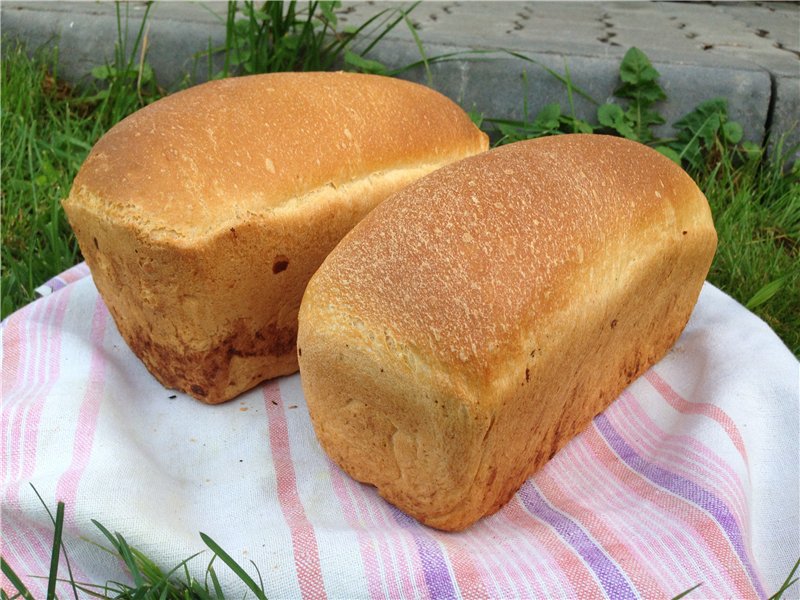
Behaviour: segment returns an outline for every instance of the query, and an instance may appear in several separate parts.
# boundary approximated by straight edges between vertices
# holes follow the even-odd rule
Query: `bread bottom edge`
[[[114,317],[121,335],[132,351],[157,381],[166,388],[182,392],[201,402],[211,405],[227,402],[267,380],[296,373],[298,368],[294,330],[279,336],[261,340],[267,349],[263,352],[252,350],[245,353],[237,349],[236,336],[230,336],[207,349],[201,351],[164,345],[155,341],[143,332],[128,331],[124,323]],[[281,353],[274,353],[269,350],[278,348]]]

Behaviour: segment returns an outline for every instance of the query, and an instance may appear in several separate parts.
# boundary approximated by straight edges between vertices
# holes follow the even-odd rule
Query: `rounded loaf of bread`
[[[124,339],[159,381],[208,403],[224,402],[263,380],[296,371],[297,312],[306,283],[327,254],[351,227],[388,195],[434,169],[486,149],[489,141],[454,102],[424,86],[386,77],[343,73],[281,73],[215,81],[174,94],[147,106],[113,127],[92,149],[63,204],[95,282]]]
[[[298,344],[301,380],[317,436],[326,452],[355,479],[375,485],[385,498],[427,525],[446,530],[460,530],[505,504],[526,479],[612,402],[630,382],[659,360],[677,340],[693,309],[716,248],[716,236],[707,200],[686,173],[668,159],[645,146],[619,138],[595,135],[567,135],[511,144],[442,168],[390,197],[344,238],[309,282],[300,310]]]

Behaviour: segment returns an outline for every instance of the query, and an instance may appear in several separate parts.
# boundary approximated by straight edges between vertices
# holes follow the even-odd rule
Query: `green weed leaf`
[[[657,82],[660,74],[652,65],[646,55],[639,48],[632,47],[627,52],[620,66],[620,78],[623,83],[614,93],[616,97],[631,99],[633,102],[632,107],[646,107],[666,98],[666,94]]]
[[[727,100],[716,98],[702,103],[689,113],[685,115],[673,124],[677,132],[676,140],[670,144],[688,164],[698,170],[702,165],[703,152],[713,148],[715,139],[722,138],[726,141],[732,143],[734,139],[741,139],[742,133],[741,126],[737,123],[728,122],[727,109]],[[725,125],[731,138],[727,140],[724,130]]]
[[[145,63],[142,65],[141,78],[141,84],[148,84],[154,81],[154,72],[151,65],[149,63]]]
[[[367,73],[384,75],[388,73],[388,70],[385,65],[377,61],[365,58],[351,51],[345,51],[344,60],[346,64],[351,66],[362,72]]]
[[[607,104],[600,105],[597,110],[597,116],[600,124],[611,128],[615,128],[617,123],[623,118],[624,112],[620,106],[615,104]]]
[[[653,141],[654,137],[651,127],[665,123],[663,117],[651,107],[656,103],[666,98],[666,94],[657,81],[660,75],[643,52],[637,48],[633,47],[628,50],[620,66],[620,77],[622,84],[614,93],[615,97],[628,100],[627,108],[621,116],[612,109],[605,109],[604,117],[611,120],[611,124],[602,123],[627,138],[645,143]]]
[[[654,82],[658,79],[659,75],[658,71],[654,68],[645,53],[635,47],[631,47],[626,53],[620,65],[620,77],[623,82],[636,86],[641,86],[642,84]]]
[[[681,159],[679,154],[673,149],[667,146],[662,145],[660,146],[656,146],[654,149],[668,158],[674,162],[679,165],[681,164]]]
[[[566,124],[569,128],[568,131],[570,130],[574,133],[590,134],[594,132],[594,128],[591,124],[586,121],[577,118],[567,117],[566,116],[562,118],[562,122]]]
[[[615,131],[627,139],[637,140],[638,138],[626,116],[625,112],[619,105],[613,104],[606,104],[599,106],[597,112],[598,122],[602,125]]]
[[[743,128],[738,122],[725,122],[722,128],[724,137],[727,142],[731,144],[736,144],[741,141],[743,134]]]
[[[750,141],[744,141],[741,145],[741,150],[750,158],[759,157],[763,155],[764,151],[762,147],[755,143]]]
[[[727,116],[727,100],[720,98],[716,98],[701,103],[692,111],[675,122],[674,126],[680,129],[684,129],[692,131],[711,131],[715,130],[721,115]]]
[[[474,108],[467,112],[470,119],[476,127],[480,128],[482,126],[484,118],[484,114],[475,108]]]
[[[103,66],[98,66],[91,69],[91,75],[95,78],[101,80],[106,80],[116,75],[116,69],[108,65],[101,65]]]
[[[559,122],[561,115],[561,106],[555,103],[551,103],[544,106],[537,114],[533,122],[534,125],[544,130],[554,130],[558,128]]]
[[[341,6],[341,2],[337,0],[338,1],[321,1],[319,5],[320,10],[325,19],[332,27],[336,27],[338,24],[338,19],[336,15],[335,10]]]

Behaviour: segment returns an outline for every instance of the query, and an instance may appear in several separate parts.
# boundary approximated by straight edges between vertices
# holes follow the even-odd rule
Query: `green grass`
[[[246,0],[240,5],[237,1],[229,2],[225,23],[226,38],[224,46],[210,49],[205,56],[221,53],[225,59],[222,70],[214,74],[211,69],[211,61],[208,61],[208,79],[248,74],[288,71],[326,71],[346,65],[357,70],[370,71],[386,71],[384,66],[364,56],[400,23],[406,23],[414,34],[407,17],[418,2],[405,9],[389,8],[380,11],[356,28],[344,29],[339,27],[336,10],[342,3],[312,0],[301,6],[294,0],[287,2],[266,2],[259,6],[251,0]],[[357,51],[353,50],[354,42],[369,39],[369,44]]]
[[[761,153],[750,154],[737,165],[731,153],[724,153],[693,175],[709,199],[719,239],[718,249],[708,277],[709,281],[740,301],[757,314],[779,335],[796,356],[800,356],[800,171],[797,163],[793,172],[785,173],[783,169],[784,162],[781,146],[771,160],[764,160]]]
[[[203,554],[199,552],[181,561],[166,573],[150,558],[127,542],[123,535],[118,532],[113,533],[96,520],[91,521],[110,545],[106,546],[98,544],[98,548],[114,557],[124,565],[129,577],[129,582],[112,581],[100,582],[75,581],[68,557],[68,549],[63,540],[64,502],[58,502],[55,517],[34,487],[36,494],[49,517],[54,529],[49,573],[40,575],[47,580],[47,600],[56,600],[56,587],[59,582],[68,584],[71,593],[65,597],[84,598],[113,598],[119,600],[224,600],[225,596],[215,566],[229,569],[247,590],[242,598],[249,598],[251,593],[257,600],[265,600],[264,583],[257,565],[251,565],[259,581],[255,581],[252,576],[209,536],[201,532],[200,537],[212,553],[206,567],[203,582],[190,575],[188,564]],[[17,598],[33,600],[33,596],[13,569],[0,556],[0,570],[13,586],[13,590],[0,589],[0,600],[12,600]]]
[[[60,199],[66,196],[73,178],[91,147],[103,131],[87,107],[76,103],[69,88],[57,82],[50,69],[54,57],[41,55],[31,61],[20,46],[6,49],[2,65],[2,93],[0,97],[0,128],[2,137],[0,186],[2,203],[2,317],[34,299],[34,289],[49,278],[74,264],[80,257],[78,248],[60,205]]]
[[[94,520],[91,521],[111,546],[98,546],[118,559],[126,568],[130,576],[130,582],[107,581],[103,583],[75,581],[68,559],[68,550],[62,538],[65,506],[63,502],[58,502],[55,517],[34,487],[33,489],[53,524],[52,559],[47,579],[48,585],[47,600],[56,600],[55,588],[59,581],[69,584],[71,591],[70,597],[92,597],[106,599],[110,598],[128,600],[224,600],[225,596],[213,564],[218,559],[234,574],[246,589],[243,598],[248,598],[251,592],[257,600],[266,600],[264,583],[257,565],[251,562],[259,580],[258,582],[208,535],[200,533],[200,537],[213,554],[206,567],[204,581],[199,581],[189,573],[188,563],[202,554],[197,553],[181,561],[166,573],[150,558],[133,546],[118,532],[111,533],[105,526]],[[0,589],[0,600],[33,600],[33,596],[10,566],[0,556],[0,569],[14,588],[10,590]],[[786,592],[796,584],[799,579],[795,576],[800,566],[799,558],[783,583],[767,600],[781,600]],[[701,595],[701,582],[675,596],[674,600]],[[61,567],[61,557],[67,569],[66,575]]]
[[[149,2],[132,48],[126,44],[129,5],[125,4],[125,14],[117,5],[117,25],[118,37],[112,62],[92,69],[96,84],[78,92],[58,79],[58,50],[39,50],[30,58],[19,42],[3,43],[4,49],[0,77],[2,84],[0,99],[0,165],[0,199],[2,203],[2,240],[0,276],[0,312],[2,318],[34,299],[35,288],[80,260],[80,252],[60,204],[69,191],[73,178],[93,145],[105,131],[129,114],[162,96],[163,92],[155,83],[154,76],[145,59],[144,25],[150,8]]]

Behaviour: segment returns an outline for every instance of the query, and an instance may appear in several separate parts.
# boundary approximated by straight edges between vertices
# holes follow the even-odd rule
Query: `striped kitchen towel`
[[[2,556],[38,598],[45,596],[53,527],[32,486],[52,510],[58,500],[66,502],[65,541],[76,582],[126,581],[120,562],[95,546],[104,541],[91,518],[118,532],[167,571],[197,551],[206,551],[188,563],[192,574],[202,580],[211,554],[198,535],[205,531],[254,576],[257,564],[269,598],[668,598],[701,583],[689,598],[766,598],[778,588],[800,554],[798,503],[798,361],[764,323],[716,288],[706,285],[687,329],[667,356],[626,390],[589,428],[561,451],[498,512],[461,533],[444,533],[424,527],[381,499],[371,487],[354,482],[327,459],[315,439],[297,375],[271,381],[225,405],[207,406],[160,386],[126,347],[84,267],[60,277],[67,284],[9,317],[2,326]],[[242,596],[241,582],[218,561],[214,565],[224,585]],[[73,597],[61,583],[61,597]]]

